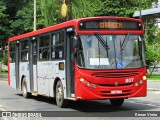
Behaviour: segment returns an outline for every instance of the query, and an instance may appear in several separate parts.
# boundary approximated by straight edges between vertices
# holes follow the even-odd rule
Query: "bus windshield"
[[[77,63],[79,67],[89,69],[119,69],[138,68],[142,67],[145,65],[144,54],[144,46],[143,37],[140,35],[131,35],[127,38],[128,40],[125,39],[126,35],[100,35],[105,43],[109,48],[110,49],[106,49],[102,43],[96,36],[97,35],[79,35],[79,40],[77,54]],[[125,41],[125,46],[123,45],[124,43]]]

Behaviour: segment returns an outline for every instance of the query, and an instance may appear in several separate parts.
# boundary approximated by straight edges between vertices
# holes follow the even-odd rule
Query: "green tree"
[[[63,0],[51,0],[47,1],[41,0],[41,7],[42,13],[45,19],[45,26],[48,26],[62,22],[73,19],[78,18],[93,16],[95,16],[95,10],[99,8],[100,7],[102,2],[100,1],[102,0],[95,0],[97,1],[93,0],[65,0],[66,2],[67,7],[68,5],[68,12],[66,17],[64,19],[61,15],[61,6],[63,2]]]
[[[155,68],[160,61],[160,32],[158,28],[159,27],[154,25],[152,28],[150,28],[148,35],[145,37],[147,50],[146,53],[146,59],[147,67],[150,72],[148,73],[152,74]],[[152,66],[152,69],[150,69],[150,66]]]
[[[69,9],[72,16],[71,19],[73,18],[76,19],[74,18],[79,18],[88,17],[95,16],[95,12],[102,4],[101,0],[93,0],[95,1],[91,0],[86,0],[88,1],[84,0],[78,0],[73,1],[71,4],[70,2],[69,8],[71,9]]]
[[[51,26],[52,25],[60,22],[60,15],[59,17],[60,11],[59,13],[60,7],[59,2],[61,1],[53,0],[47,0],[49,1],[40,0],[40,6],[42,13],[43,18],[44,16],[44,22],[45,26]]]
[[[7,9],[5,5],[1,0],[0,2],[0,40],[2,41],[6,41],[6,38],[7,40],[9,35],[10,37],[11,31],[9,27],[10,23],[10,20],[8,18],[8,14],[6,13],[6,9]]]
[[[11,20],[14,20],[17,12],[19,12],[17,11],[21,9],[31,0],[0,0],[3,1],[6,7],[6,12],[9,16],[7,17]]]
[[[19,10],[17,12],[15,17],[15,21],[14,19],[11,24],[11,28],[13,29],[13,34],[15,35],[22,34],[28,32],[33,31],[33,17],[34,9],[33,11],[34,6],[34,2],[33,1],[29,1],[28,3]],[[44,23],[43,21],[44,19],[42,17],[40,8],[40,4],[39,0],[37,0],[37,29],[39,29],[44,27]]]
[[[96,15],[107,16],[117,16],[128,17],[132,17],[133,13],[138,10],[141,9],[141,10],[144,9],[150,8],[152,4],[152,2],[156,1],[158,0],[138,0],[140,1],[134,0],[102,0],[102,6],[97,9],[96,14]]]
[[[5,65],[7,65],[8,61],[8,54],[5,54],[2,59],[2,63]]]

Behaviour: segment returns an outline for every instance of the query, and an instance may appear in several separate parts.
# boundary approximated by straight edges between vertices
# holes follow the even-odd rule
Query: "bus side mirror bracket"
[[[76,32],[74,28],[72,27],[70,27],[66,29],[67,34],[71,37],[72,42],[73,46],[73,48],[77,48],[77,37],[75,36],[76,34]]]
[[[77,42],[78,44],[77,40],[77,37],[73,37],[72,41],[73,39],[73,48],[77,48],[78,46]]]

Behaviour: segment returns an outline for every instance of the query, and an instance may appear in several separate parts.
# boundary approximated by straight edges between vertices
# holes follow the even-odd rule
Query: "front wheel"
[[[62,81],[58,81],[56,85],[56,100],[57,106],[61,107],[62,108],[67,106],[68,102],[68,101],[64,99],[64,95],[63,86],[61,82]]]
[[[110,103],[114,106],[121,106],[123,104],[124,100],[124,98],[120,98],[122,99],[110,99]]]

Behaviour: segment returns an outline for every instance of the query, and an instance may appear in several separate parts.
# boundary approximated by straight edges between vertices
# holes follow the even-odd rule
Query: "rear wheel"
[[[58,106],[62,108],[67,106],[68,101],[64,99],[64,95],[63,86],[61,82],[62,81],[58,81],[56,85],[56,100],[57,106]]]
[[[119,98],[121,99],[110,99],[110,103],[114,106],[121,106],[123,104],[124,100],[124,98]]]
[[[23,97],[27,98],[31,95],[28,93],[27,87],[26,80],[25,76],[23,79],[22,86],[22,93]]]

